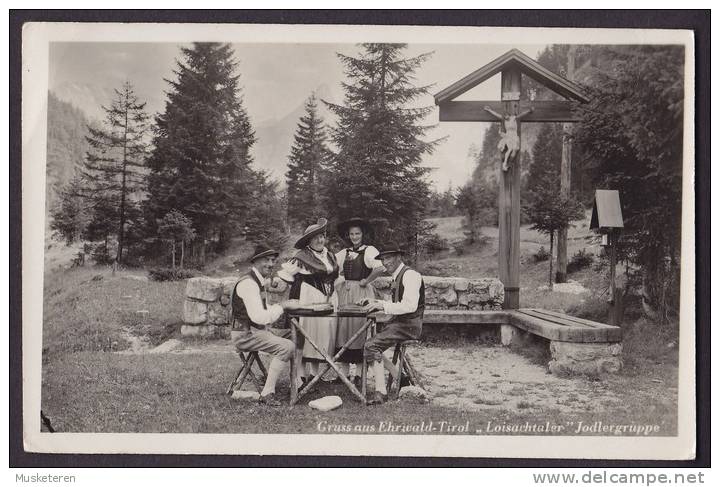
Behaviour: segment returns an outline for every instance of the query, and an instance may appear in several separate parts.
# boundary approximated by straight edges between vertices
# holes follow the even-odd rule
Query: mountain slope
[[[76,174],[84,159],[88,146],[85,138],[88,133],[87,126],[87,118],[84,113],[69,103],[62,101],[50,91],[48,95],[47,126],[46,205],[46,212],[50,209],[56,201],[59,192]]]

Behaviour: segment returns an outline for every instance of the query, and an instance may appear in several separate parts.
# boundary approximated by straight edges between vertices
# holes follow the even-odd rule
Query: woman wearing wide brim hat
[[[296,242],[294,246],[298,251],[292,259],[282,265],[282,269],[277,273],[280,278],[291,283],[289,299],[298,299],[300,304],[336,303],[335,289],[334,285],[339,269],[334,254],[325,247],[327,222],[326,218],[320,218],[317,223],[308,226],[303,234]],[[302,317],[299,324],[312,340],[330,356],[334,355],[336,338],[336,318],[320,317]],[[323,356],[306,341],[303,351],[303,360],[306,365],[306,373],[311,376],[317,375],[319,363],[324,361]]]
[[[357,303],[366,299],[371,300],[376,299],[375,290],[371,283],[385,271],[380,261],[375,259],[379,252],[374,246],[369,245],[368,241],[372,228],[368,221],[362,218],[354,217],[339,223],[337,229],[341,238],[346,242],[347,246],[337,253],[336,257],[341,274],[336,282],[336,289],[338,300],[338,306]],[[365,318],[339,317],[338,321],[336,341],[336,349],[342,347],[365,323]],[[349,363],[358,364],[362,362],[362,357],[365,337],[361,336],[352,343],[340,358],[340,369],[346,376],[350,373]]]

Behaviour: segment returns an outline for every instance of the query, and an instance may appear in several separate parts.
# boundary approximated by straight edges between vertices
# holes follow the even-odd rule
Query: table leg
[[[298,327],[298,332],[317,350],[332,369],[335,370],[339,377],[346,386],[362,403],[366,403],[366,399],[345,376],[339,369],[332,358],[313,341],[305,332],[302,328]],[[321,377],[328,369],[319,374],[298,393],[298,399],[302,398],[306,393],[310,391],[312,387]],[[345,346],[340,350],[335,358],[339,357],[344,352]],[[356,337],[353,337],[348,344],[352,342]]]
[[[300,347],[297,330],[298,323],[296,322],[296,318],[290,318],[291,339],[295,347],[295,352],[290,362],[290,407],[297,403],[298,399],[298,385],[297,380],[299,368],[301,366],[302,348]]]

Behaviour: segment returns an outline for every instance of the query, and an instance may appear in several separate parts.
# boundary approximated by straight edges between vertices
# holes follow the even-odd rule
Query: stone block
[[[444,292],[439,296],[439,301],[442,305],[447,306],[454,306],[457,304],[458,298],[457,294],[452,286],[446,288]]]
[[[456,291],[468,291],[470,285],[470,281],[468,279],[462,278],[457,278],[454,283],[454,287]]]
[[[230,296],[233,290],[239,279],[239,277],[228,277],[219,279],[222,285],[222,294],[225,295]]]
[[[622,357],[622,343],[577,343],[553,341],[549,344],[552,359],[548,364],[550,371],[554,374],[563,376],[574,375],[589,375],[596,376],[604,374],[619,372],[623,366]]]
[[[187,324],[181,326],[181,335],[191,337],[213,337],[217,335],[218,327],[215,325],[185,325]]]
[[[458,305],[462,307],[468,307],[469,303],[468,294],[466,293],[458,293]]]
[[[426,276],[423,278],[427,289],[428,287],[442,290],[450,287],[454,287],[454,278],[446,278],[440,277]]]
[[[223,306],[227,306],[229,305],[231,301],[231,297],[228,295],[223,294],[220,298],[220,304]]]
[[[203,302],[193,301],[185,298],[183,312],[183,320],[185,323],[195,325],[205,323],[207,319],[208,304]]]
[[[513,325],[501,324],[500,327],[500,336],[502,345],[506,346],[510,346],[517,343],[520,336],[520,330]]]
[[[230,322],[230,306],[223,306],[220,301],[213,303],[209,303],[207,307],[207,323],[217,325],[224,325]]]
[[[188,280],[185,293],[186,297],[201,301],[211,302],[219,300],[219,299],[223,292],[223,284],[221,280],[202,277],[196,277]]]

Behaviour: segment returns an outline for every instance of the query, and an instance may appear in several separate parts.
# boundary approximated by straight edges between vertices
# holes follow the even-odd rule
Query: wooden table
[[[376,319],[375,315],[359,310],[344,310],[342,308],[332,313],[322,313],[300,310],[288,311],[291,333],[291,338],[295,346],[295,355],[290,363],[290,406],[294,405],[313,388],[322,377],[332,368],[347,388],[358,398],[361,403],[366,404],[366,377],[367,369],[364,359],[361,373],[362,387],[360,392],[355,386],[339,369],[336,362],[339,358],[357,338],[366,334],[368,329],[375,327]],[[366,319],[366,323],[331,357],[312,340],[301,327],[299,317],[320,317],[327,318],[350,317],[362,317]],[[297,376],[297,367],[302,367],[302,358],[304,339],[320,353],[327,364],[323,364],[323,368],[300,392]]]

